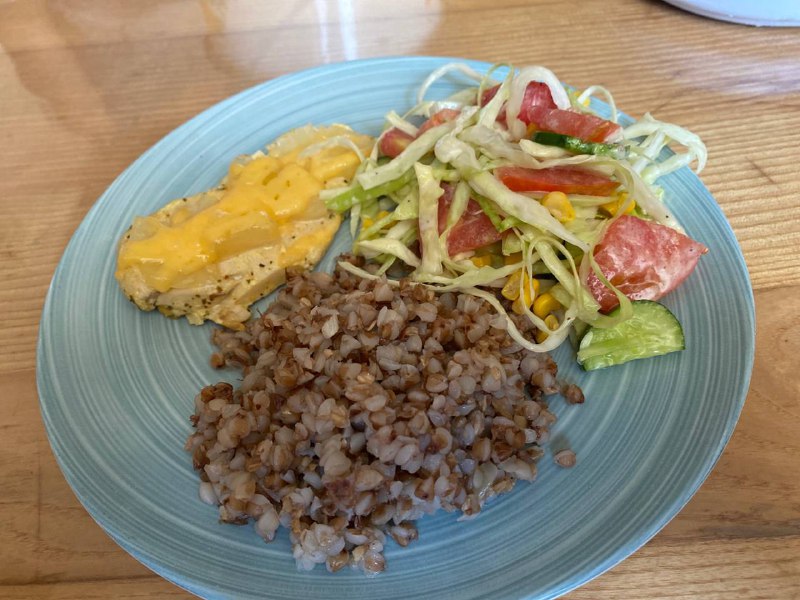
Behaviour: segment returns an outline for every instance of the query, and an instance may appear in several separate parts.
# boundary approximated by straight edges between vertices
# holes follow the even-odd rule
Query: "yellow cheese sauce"
[[[200,195],[174,201],[152,215],[138,218],[120,245],[116,275],[122,286],[129,270],[137,270],[136,280],[160,294],[177,288],[207,284],[223,276],[219,265],[236,265],[235,258],[255,250],[269,249],[269,264],[257,263],[266,269],[282,269],[296,265],[310,267],[309,258],[320,259],[340,224],[340,217],[329,212],[319,197],[320,190],[345,184],[353,177],[360,160],[354,149],[342,144],[321,144],[328,138],[346,136],[366,154],[370,151],[373,140],[341,126],[325,128],[301,128],[293,138],[291,132],[272,145],[266,155],[261,153],[234,161],[220,187]],[[142,306],[127,289],[126,294]]]

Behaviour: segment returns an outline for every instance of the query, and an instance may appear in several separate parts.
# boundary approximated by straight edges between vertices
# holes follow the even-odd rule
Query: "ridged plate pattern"
[[[422,79],[446,58],[391,58],[330,65],[275,79],[220,103],[173,131],[129,167],[98,200],[74,235],[53,278],[42,317],[38,353],[38,381],[42,412],[53,451],[70,485],[91,516],[131,555],[176,584],[207,598],[333,598],[548,598],[560,595],[615,565],[642,545],[682,508],[709,473],[733,430],[745,397],[753,360],[754,322],[752,294],[739,246],[720,209],[701,182],[686,169],[665,179],[668,203],[691,235],[711,248],[689,281],[665,301],[685,327],[686,351],[589,374],[581,373],[566,346],[556,353],[562,376],[583,386],[588,402],[574,408],[554,399],[552,405],[559,418],[550,448],[572,447],[579,455],[578,467],[565,471],[554,466],[549,453],[542,461],[538,480],[494,501],[475,521],[458,522],[454,514],[439,514],[420,521],[420,539],[404,550],[390,543],[387,550],[388,571],[371,579],[348,569],[332,575],[319,566],[314,572],[297,572],[285,531],[268,546],[250,528],[218,524],[216,510],[197,499],[198,479],[183,448],[196,391],[222,377],[208,366],[210,329],[138,311],[124,298],[113,277],[116,243],[135,216],[151,212],[169,200],[208,188],[220,180],[233,156],[254,151],[284,131],[308,123],[342,122],[365,132],[377,133],[387,110],[408,108]],[[329,269],[336,253],[348,247],[344,227],[322,265]],[[430,94],[441,97],[452,91],[456,78],[435,85]]]

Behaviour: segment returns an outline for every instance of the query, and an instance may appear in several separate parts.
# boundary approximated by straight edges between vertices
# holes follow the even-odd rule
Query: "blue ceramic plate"
[[[420,539],[404,550],[392,544],[387,548],[388,571],[370,580],[354,570],[297,572],[285,531],[268,546],[250,528],[218,524],[216,510],[198,500],[198,478],[184,449],[195,392],[222,377],[208,366],[211,327],[198,327],[134,309],[114,281],[115,245],[135,216],[153,211],[169,200],[211,187],[223,176],[232,157],[253,152],[283,132],[306,123],[342,122],[376,135],[387,111],[411,106],[416,88],[445,58],[393,58],[330,65],[275,79],[220,103],[172,132],[128,168],[95,204],[71,240],[51,284],[42,318],[38,350],[38,382],[42,411],[53,451],[71,487],[90,514],[120,545],[148,567],[187,590],[209,598],[440,598],[552,598],[573,589],[620,562],[652,537],[684,506],[712,469],[734,428],[748,388],[754,345],[753,299],[744,262],[733,234],[720,209],[701,182],[687,169],[663,179],[669,205],[691,235],[711,249],[687,283],[665,301],[686,328],[686,351],[588,374],[576,367],[570,349],[563,347],[555,354],[563,376],[583,387],[588,401],[582,406],[568,406],[558,399],[551,404],[559,417],[551,447],[572,446],[580,461],[574,470],[557,469],[548,455],[541,463],[539,479],[495,500],[475,521],[458,522],[454,513],[426,517],[419,523]],[[348,243],[343,230],[321,265],[327,269]],[[443,98],[463,82],[457,77],[437,83],[430,93]]]

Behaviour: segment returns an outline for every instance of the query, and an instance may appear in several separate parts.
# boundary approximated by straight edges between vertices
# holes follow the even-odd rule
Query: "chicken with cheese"
[[[318,194],[324,189],[346,185],[353,177],[363,155],[370,153],[374,140],[342,125],[315,128],[309,125],[292,131],[280,137],[263,152],[236,159],[217,188],[189,197],[176,199],[151,215],[137,218],[119,243],[116,277],[125,295],[142,310],[157,310],[170,317],[185,316],[190,323],[197,324],[210,320],[232,329],[241,329],[250,315],[249,305],[284,283],[286,269],[290,267],[312,268],[323,256],[340,225],[340,217],[328,211]]]

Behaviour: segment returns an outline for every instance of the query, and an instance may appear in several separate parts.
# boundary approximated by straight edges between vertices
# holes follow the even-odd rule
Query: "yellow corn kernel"
[[[515,300],[520,296],[519,286],[523,271],[520,269],[509,276],[509,277],[501,291],[502,296],[509,300]]]
[[[530,308],[524,304],[524,299],[521,294],[512,304],[512,311],[516,314],[520,314],[518,315],[524,314],[525,308]]]
[[[546,292],[536,297],[533,303],[533,313],[540,318],[544,319],[555,310],[561,308],[561,305],[552,294]]]
[[[504,259],[504,263],[506,266],[511,264],[515,264],[521,262],[522,258],[522,252],[518,252],[503,257]]]
[[[362,218],[362,225],[364,229],[371,227],[377,221],[389,215],[389,211],[381,211],[376,215],[375,219],[369,218],[371,217],[366,216]]]
[[[558,328],[559,322],[555,315],[550,314],[544,318],[544,322],[547,327],[551,332]],[[542,343],[549,337],[549,333],[546,331],[540,330],[535,333],[535,339],[537,343]]]
[[[492,260],[491,255],[484,255],[482,256],[474,256],[470,258],[471,262],[477,267],[491,266]]]
[[[522,284],[522,289],[521,294],[518,286],[517,290],[517,297],[512,304],[512,310],[517,314],[524,314],[525,308],[529,308],[534,299],[538,293],[540,285],[539,281],[535,278],[531,278],[525,274]]]
[[[540,201],[543,206],[548,209],[552,216],[563,223],[572,221],[575,217],[575,212],[574,208],[566,195],[562,192],[554,191],[556,192],[550,192],[543,197]]]
[[[627,192],[621,192],[616,195],[614,199],[601,205],[600,208],[607,213],[612,216],[616,214],[620,208],[626,201],[628,197]],[[635,201],[632,200],[623,214],[631,214],[635,207]]]
[[[510,300],[516,300],[520,295],[520,283],[523,277],[525,278],[523,285],[524,290],[530,297],[530,288],[533,287],[533,296],[537,295],[540,288],[540,283],[538,279],[529,277],[523,268],[514,272],[508,279],[501,292],[504,297]],[[531,305],[529,300],[528,305]]]

